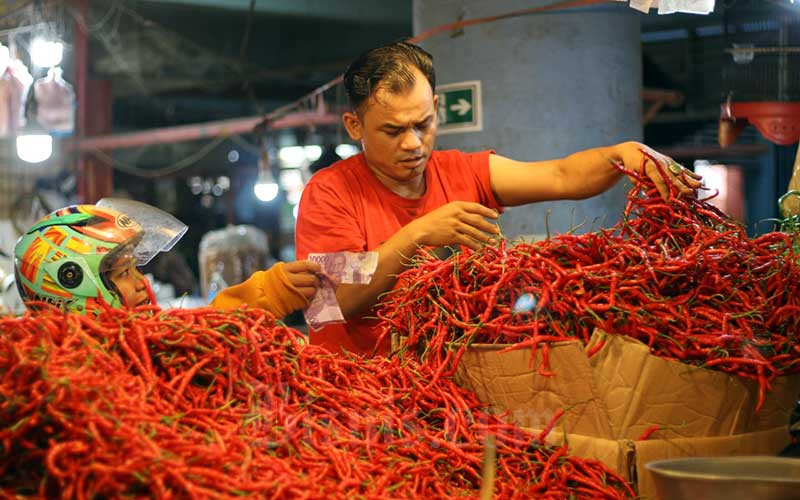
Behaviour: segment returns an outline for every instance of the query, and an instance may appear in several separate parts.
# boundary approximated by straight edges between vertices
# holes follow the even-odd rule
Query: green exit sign
[[[478,131],[482,130],[481,87],[481,81],[475,80],[442,85],[437,85],[436,94],[439,98],[437,111],[438,129],[438,134],[444,134],[462,132]]]

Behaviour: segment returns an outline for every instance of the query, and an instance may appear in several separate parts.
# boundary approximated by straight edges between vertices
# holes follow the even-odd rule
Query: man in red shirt
[[[438,97],[434,96],[435,75],[430,54],[407,42],[398,42],[367,51],[351,64],[343,78],[352,110],[343,114],[343,123],[351,139],[361,142],[362,152],[316,173],[306,186],[301,199],[296,230],[297,259],[305,259],[310,252],[378,251],[379,263],[370,285],[340,285],[336,295],[347,323],[310,331],[310,342],[324,345],[336,353],[341,349],[360,353],[387,352],[388,345],[375,346],[378,334],[371,309],[381,294],[391,289],[417,248],[462,245],[474,249],[493,243],[500,230],[493,222],[503,207],[548,200],[589,198],[610,188],[623,176],[610,160],[624,164],[630,170],[643,171],[653,179],[665,200],[670,192],[655,163],[642,152],[655,158],[681,193],[690,195],[701,183],[690,171],[681,171],[671,159],[639,143],[630,142],[578,152],[561,159],[525,163],[506,158],[489,151],[469,154],[456,151],[434,151]]]

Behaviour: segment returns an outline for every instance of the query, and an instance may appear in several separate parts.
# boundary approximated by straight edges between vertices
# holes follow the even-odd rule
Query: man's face
[[[111,266],[108,277],[115,286],[119,294],[123,306],[130,307],[135,307],[140,305],[149,304],[150,298],[147,289],[147,280],[140,272],[136,266],[136,261],[132,254],[122,254]]]
[[[422,73],[415,69],[415,86],[406,93],[394,94],[380,87],[362,106],[358,113],[346,113],[344,117],[346,127],[352,139],[360,141],[369,167],[384,184],[405,183],[419,180],[422,176],[434,145],[436,130],[436,107],[438,99],[433,93],[429,83]]]

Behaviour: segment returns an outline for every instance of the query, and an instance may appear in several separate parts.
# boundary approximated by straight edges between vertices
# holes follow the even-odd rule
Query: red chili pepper
[[[761,398],[775,377],[800,372],[800,351],[791,340],[800,323],[796,318],[800,288],[798,257],[791,237],[777,233],[750,239],[744,228],[705,201],[675,196],[665,203],[649,178],[634,173],[637,183],[629,193],[624,216],[616,226],[588,233],[557,235],[540,242],[487,248],[437,265],[425,262],[425,269],[409,269],[399,279],[418,294],[402,292],[383,307],[379,316],[387,319],[384,330],[409,338],[404,353],[422,352],[424,360],[435,369],[455,342],[499,343],[531,348],[532,356],[546,344],[569,336],[587,343],[594,329],[631,336],[647,344],[655,355],[726,372],[758,381]],[[514,300],[525,292],[540,298],[537,308],[529,312],[512,311]],[[434,323],[423,327],[411,318],[418,316]],[[451,308],[439,307],[441,296]],[[602,342],[589,351],[590,356],[601,348]],[[538,368],[548,375],[546,362]]]
[[[657,424],[653,424],[646,429],[635,441],[643,441],[648,439],[657,431],[663,429],[663,426]]]
[[[565,410],[563,408],[559,408],[554,414],[552,418],[548,422],[544,428],[540,433],[538,437],[539,441],[544,444],[547,436],[560,418],[565,414]]]

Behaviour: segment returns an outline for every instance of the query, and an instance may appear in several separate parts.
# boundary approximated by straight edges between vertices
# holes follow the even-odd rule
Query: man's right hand
[[[337,299],[345,318],[350,319],[357,317],[376,303],[380,295],[393,287],[397,276],[407,269],[408,259],[420,246],[439,247],[460,244],[477,251],[485,244],[489,244],[501,234],[498,226],[492,222],[500,216],[496,211],[474,202],[450,202],[412,221],[404,226],[376,249],[379,254],[378,266],[369,285],[340,285],[337,290]]]
[[[494,223],[486,219],[496,220],[499,216],[497,211],[477,203],[457,201],[448,203],[409,223],[401,230],[407,232],[413,242],[421,246],[443,246],[459,244],[478,251],[484,244],[492,244],[500,232],[499,227]]]

